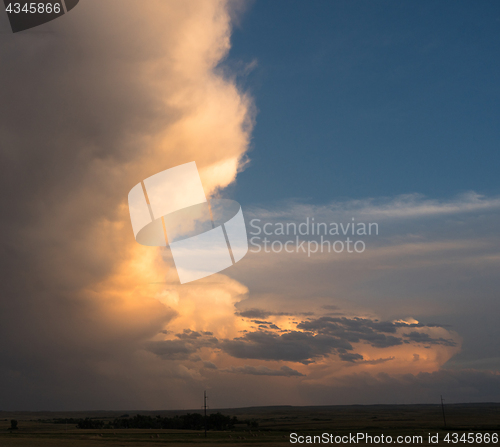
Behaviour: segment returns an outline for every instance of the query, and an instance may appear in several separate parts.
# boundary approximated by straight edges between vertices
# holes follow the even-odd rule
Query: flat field
[[[246,423],[239,423],[230,431],[209,431],[206,439],[203,431],[158,429],[154,430],[126,429],[78,429],[75,424],[57,424],[52,421],[59,418],[92,418],[96,420],[111,421],[126,413],[130,416],[137,415],[171,417],[188,413],[199,413],[199,410],[183,411],[57,412],[0,412],[0,447],[138,447],[202,445],[207,446],[244,446],[336,445],[317,442],[313,443],[305,442],[327,433],[336,436],[355,436],[359,433],[374,437],[382,435],[392,437],[392,444],[397,444],[397,436],[422,436],[422,441],[403,442],[398,445],[477,445],[481,444],[500,445],[483,434],[500,434],[500,403],[445,405],[445,412],[447,426],[445,430],[441,407],[437,405],[383,405],[361,406],[283,407],[260,407],[212,410],[211,413],[220,412],[225,415],[235,416],[241,421],[252,421],[254,429]],[[474,433],[474,439],[482,442],[461,442],[460,437],[464,434]],[[292,443],[291,432],[303,437],[304,444]],[[439,444],[429,442],[429,435],[439,435]],[[9,430],[12,419],[18,420],[18,430]],[[380,445],[383,443],[367,443],[360,440],[358,445]],[[453,432],[458,434],[458,443],[453,442]],[[451,433],[450,442],[445,442],[446,433]]]

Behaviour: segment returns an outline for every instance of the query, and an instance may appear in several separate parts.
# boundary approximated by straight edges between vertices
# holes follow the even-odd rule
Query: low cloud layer
[[[347,350],[353,347],[346,341],[338,338],[321,336],[315,336],[304,332],[292,331],[280,335],[268,332],[250,332],[239,338],[222,342],[220,347],[223,351],[236,358],[271,360],[280,360],[293,362],[310,363],[316,358],[325,356],[340,349]]]
[[[241,367],[234,367],[222,371],[239,374],[247,374],[259,376],[268,376],[291,377],[300,377],[305,375],[287,366],[282,366],[279,370],[271,369],[267,367],[263,366],[253,367],[255,366],[245,366]]]

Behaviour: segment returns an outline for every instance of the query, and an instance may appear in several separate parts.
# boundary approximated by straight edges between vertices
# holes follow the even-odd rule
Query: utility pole
[[[441,401],[442,411],[444,423],[444,427],[446,430],[446,423],[444,407],[444,401],[442,397],[442,394],[441,397]]]
[[[204,392],[204,422],[205,436],[206,439],[207,435],[207,412],[206,414],[207,407],[206,400],[207,402],[206,389]]]

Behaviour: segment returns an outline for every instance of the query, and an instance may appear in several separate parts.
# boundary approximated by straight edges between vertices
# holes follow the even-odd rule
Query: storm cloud
[[[0,15],[0,82],[3,91],[0,106],[0,201],[2,208],[0,258],[0,337],[10,341],[1,345],[0,379],[5,385],[0,392],[1,404],[9,408],[108,408],[140,404],[140,387],[152,404],[156,398],[153,390],[169,377],[191,380],[195,375],[181,365],[158,365],[161,357],[184,358],[196,350],[196,344],[186,343],[197,334],[182,334],[174,343],[155,344],[154,338],[178,313],[158,299],[162,291],[159,281],[177,283],[171,260],[158,250],[139,246],[134,240],[126,204],[128,191],[141,180],[164,169],[195,160],[208,197],[232,182],[243,165],[253,121],[252,101],[216,68],[229,50],[229,37],[237,3],[218,0],[203,2],[168,1],[90,0],[81,3],[75,12],[29,31],[12,34],[5,14]],[[149,356],[144,348],[148,341],[158,356]],[[118,371],[128,371],[117,380]]]

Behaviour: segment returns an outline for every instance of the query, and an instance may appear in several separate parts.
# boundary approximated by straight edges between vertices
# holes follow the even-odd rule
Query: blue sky
[[[251,4],[232,36],[232,47],[227,64],[258,62],[252,72],[241,77],[240,82],[254,97],[258,112],[252,141],[251,164],[237,179],[236,198],[244,204],[270,203],[293,197],[315,203],[371,197],[387,197],[414,192],[442,200],[470,190],[489,195],[499,193],[498,174],[500,128],[499,124],[500,74],[500,3],[491,1],[477,2],[433,2],[289,1],[279,0],[271,2],[257,0]]]

